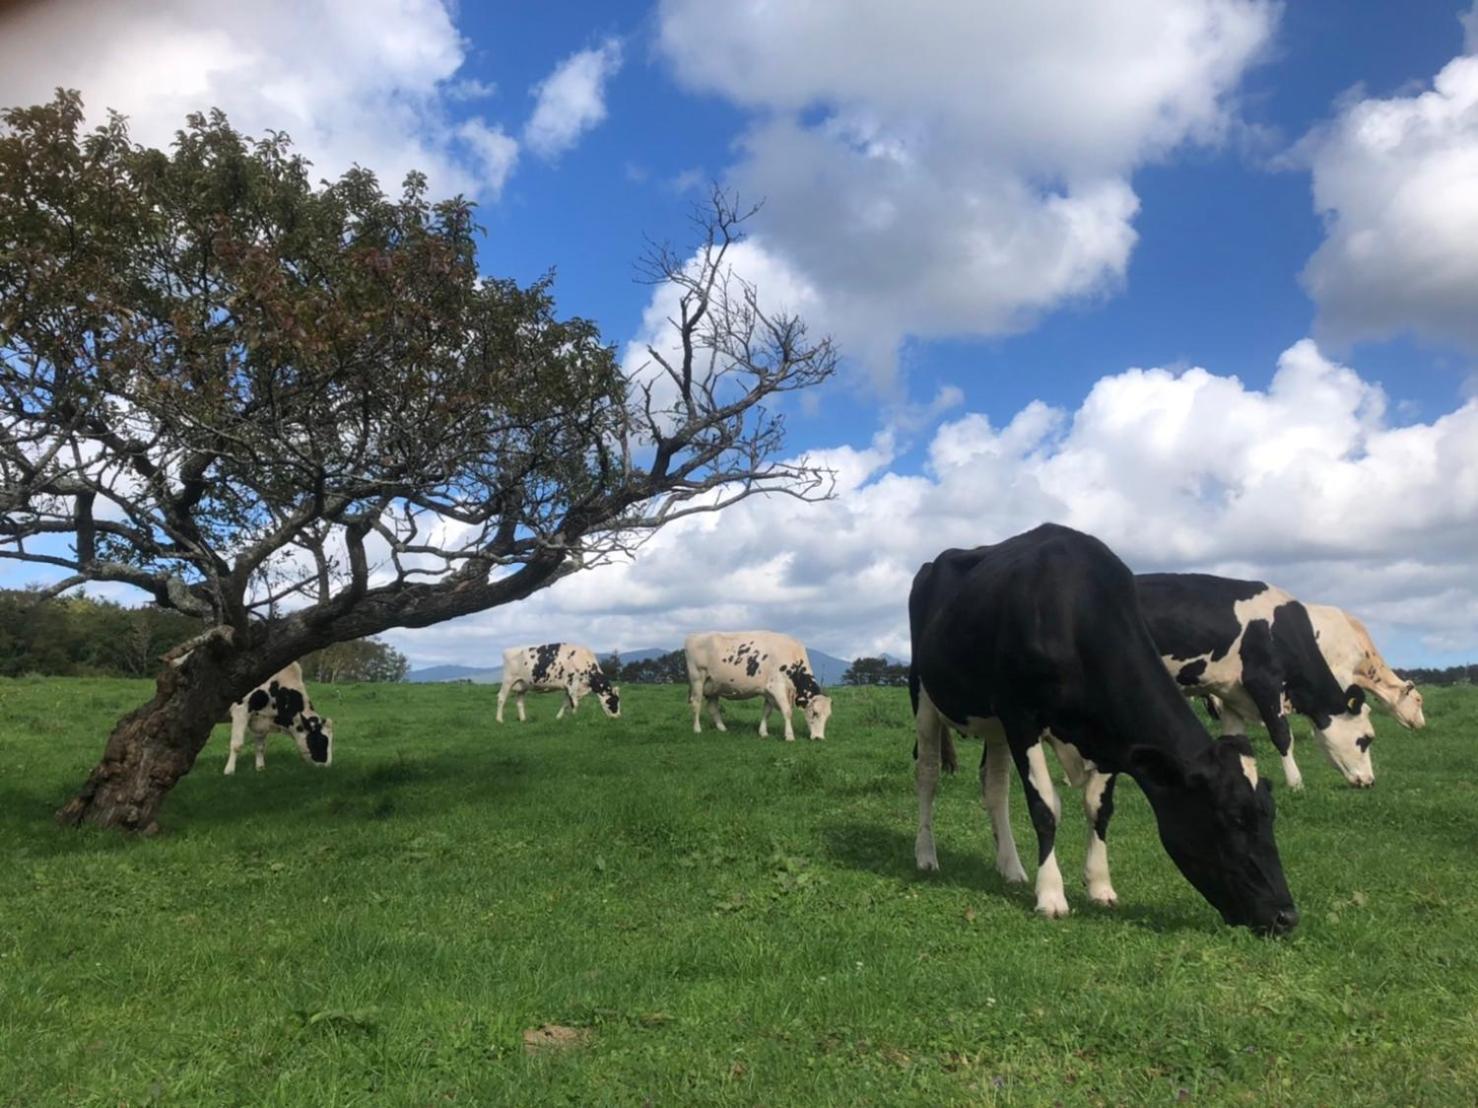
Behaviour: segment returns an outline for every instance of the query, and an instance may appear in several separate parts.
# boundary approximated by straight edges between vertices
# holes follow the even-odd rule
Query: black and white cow
[[[519,721],[525,721],[525,692],[563,692],[565,700],[555,717],[562,718],[567,707],[573,715],[585,695],[595,695],[607,715],[615,719],[620,716],[620,690],[610,682],[601,669],[595,655],[588,647],[567,643],[551,643],[535,646],[517,647],[504,651],[502,677],[497,704],[496,721],[502,724],[505,703],[510,695],[515,695]]]
[[[706,701],[716,730],[725,731],[718,700],[764,697],[764,709],[759,726],[759,736],[768,737],[768,722],[772,709],[780,713],[786,742],[793,741],[792,710],[799,707],[805,716],[809,738],[822,741],[833,705],[815,677],[804,645],[788,635],[768,631],[694,633],[686,637],[684,647],[690,693],[694,733],[701,733],[700,715]]]
[[[323,767],[331,765],[333,749],[333,721],[315,712],[308,697],[300,664],[294,661],[232,706],[229,718],[231,726],[230,748],[224,771],[228,775],[234,774],[237,760],[248,732],[252,734],[255,746],[255,768],[259,771],[265,768],[266,735],[275,732],[288,734],[295,742],[304,760]]]
[[[940,767],[954,768],[953,731],[985,738],[980,781],[997,843],[997,869],[1008,882],[1025,881],[1008,816],[1009,763],[1021,777],[1038,843],[1037,911],[1053,918],[1069,911],[1054,850],[1060,805],[1046,762],[1041,738],[1048,733],[1086,769],[1085,809],[1090,823],[1085,874],[1092,898],[1108,905],[1117,901],[1108,879],[1105,839],[1116,773],[1127,772],[1139,783],[1153,809],[1162,842],[1176,866],[1229,923],[1268,932],[1289,931],[1298,921],[1274,840],[1272,790],[1259,779],[1246,737],[1212,741],[1165,670],[1138,606],[1133,577],[1120,560],[1096,538],[1056,525],[1047,525],[992,546],[945,551],[917,572],[909,598],[912,655],[910,685],[917,735],[919,821],[915,862],[924,871],[938,868],[931,816]]]
[[[1337,680],[1321,650],[1307,609],[1289,594],[1264,583],[1200,574],[1140,574],[1136,579],[1141,607],[1165,666],[1188,697],[1212,694],[1218,698],[1223,733],[1243,734],[1250,722],[1262,722],[1281,758],[1287,785],[1301,790],[1303,778],[1293,757],[1289,713],[1299,713],[1311,721],[1318,744],[1351,785],[1367,788],[1375,779],[1370,754],[1374,733],[1364,688]]]

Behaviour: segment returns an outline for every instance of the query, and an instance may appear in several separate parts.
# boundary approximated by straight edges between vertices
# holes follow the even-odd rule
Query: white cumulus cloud
[[[1133,223],[1139,204],[1129,180],[1134,169],[1189,142],[1217,142],[1235,123],[1234,91],[1271,36],[1278,8],[1262,0],[1136,0],[1104,6],[1052,0],[1027,5],[938,0],[921,7],[887,0],[824,0],[792,5],[749,0],[716,6],[699,0],[663,0],[659,10],[659,47],[686,86],[721,95],[753,113],[728,178],[748,196],[765,198],[761,244],[816,288],[844,348],[888,381],[902,338],[1001,333],[1018,329],[1064,302],[1101,295],[1121,282],[1136,239]]]
[[[1342,340],[1389,336],[1404,331],[1478,350],[1478,194],[1478,9],[1476,5],[1464,18],[1466,52],[1442,67],[1428,88],[1410,95],[1357,99],[1346,103],[1333,120],[1304,139],[1299,152],[1312,169],[1314,205],[1326,221],[1327,236],[1302,273],[1305,285],[1318,304],[1322,329]]]
[[[467,53],[448,4],[438,0],[261,0],[246,4],[223,4],[200,0],[55,0],[15,6],[0,14],[0,105],[20,105],[48,100],[56,86],[79,88],[94,120],[110,107],[129,116],[136,141],[166,146],[189,112],[220,107],[238,129],[257,135],[270,128],[288,132],[322,175],[333,176],[357,163],[373,169],[392,191],[411,168],[426,172],[435,193],[495,197],[513,163],[513,140],[488,123],[458,124],[449,107],[488,87],[458,76]]]
[[[1478,580],[1471,567],[1478,544],[1478,399],[1425,424],[1394,425],[1383,389],[1303,340],[1285,351],[1266,390],[1206,369],[1131,369],[1103,377],[1072,412],[1034,402],[1001,423],[980,412],[965,413],[935,431],[923,472],[898,472],[896,442],[885,433],[865,447],[844,446],[812,455],[838,472],[837,498],[810,506],[780,497],[745,501],[719,515],[687,519],[660,532],[631,562],[577,575],[517,606],[471,617],[452,628],[396,633],[396,642],[419,661],[496,665],[502,645],[568,637],[602,649],[677,645],[688,630],[767,626],[795,633],[819,649],[845,656],[882,650],[907,655],[906,596],[916,567],[944,548],[997,541],[1050,519],[1099,535],[1136,570],[1201,570],[1268,579],[1303,597],[1338,604],[1365,616],[1395,662],[1429,652],[1478,650]]]
[[[560,63],[553,72],[535,87],[536,106],[525,128],[523,141],[541,157],[554,158],[573,147],[582,135],[601,123],[606,117],[605,84],[621,67],[622,52],[619,40],[610,39],[598,47],[577,52]]]

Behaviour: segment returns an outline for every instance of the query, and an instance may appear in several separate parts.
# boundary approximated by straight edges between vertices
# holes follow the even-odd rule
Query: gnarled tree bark
[[[91,824],[150,834],[158,831],[158,813],[169,791],[190,770],[216,724],[225,714],[230,704],[244,694],[240,666],[230,667],[217,648],[205,647],[195,651],[182,662],[167,662],[157,677],[154,697],[119,721],[109,736],[102,758],[76,796],[57,812],[57,821],[64,826]]]

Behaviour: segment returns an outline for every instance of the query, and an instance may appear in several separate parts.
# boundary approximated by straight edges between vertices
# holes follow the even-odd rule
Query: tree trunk
[[[182,663],[167,663],[158,677],[154,698],[120,720],[110,735],[101,761],[94,769],[80,792],[55,814],[58,822],[66,827],[90,824],[149,834],[159,830],[157,816],[167,793],[189,771],[216,723],[224,716],[230,704],[251,686],[238,690],[214,650],[198,649]]]

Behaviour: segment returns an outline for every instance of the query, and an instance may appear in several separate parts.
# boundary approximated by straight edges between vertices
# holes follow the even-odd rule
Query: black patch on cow
[[[1367,751],[1373,742],[1373,736],[1364,736],[1356,740],[1357,747],[1363,752]]]
[[[741,656],[751,651],[751,645],[748,642],[739,644],[736,650],[736,656]]]
[[[305,714],[302,719],[302,727],[311,760],[319,765],[328,761],[329,741],[323,729],[323,721],[321,717],[311,714]]]
[[[610,681],[598,667],[592,666],[586,673],[587,686],[593,693],[602,694],[609,692],[612,686]]]
[[[1177,682],[1182,686],[1193,687],[1199,684],[1201,678],[1204,674],[1208,664],[1207,660],[1202,658],[1185,665],[1176,675]]]
[[[1012,753],[1022,782],[1030,816],[1037,836],[1039,849],[1038,862],[1039,867],[1052,854],[1055,844],[1056,819],[1049,804],[1036,788],[1030,776],[1026,749],[1019,752],[1014,747]]]
[[[1215,698],[1211,696],[1206,696],[1202,698],[1202,703],[1210,718],[1216,721],[1220,721],[1222,717]]]
[[[1311,620],[1301,602],[1291,601],[1275,608],[1271,631],[1276,665],[1282,679],[1282,687],[1296,711],[1306,716],[1320,729],[1328,727],[1334,717],[1345,714],[1358,714],[1363,703],[1362,691],[1351,708],[1351,691],[1341,688],[1318,647]]]
[[[1095,818],[1094,829],[1099,840],[1106,843],[1108,827],[1114,811],[1114,790],[1118,775],[1110,775],[1101,794],[1100,804]]]
[[[285,728],[289,727],[298,716],[303,713],[306,706],[306,699],[300,690],[279,685],[274,681],[271,686],[274,714],[274,723]]]
[[[1235,613],[1235,605],[1256,596],[1269,588],[1264,582],[1238,580],[1203,574],[1141,574],[1134,579],[1144,615],[1157,648],[1162,655],[1186,660],[1209,656],[1213,661],[1225,657],[1243,629]]]
[[[822,695],[823,691],[804,661],[796,661],[790,665],[781,667],[781,672],[787,676],[795,692],[795,704],[805,708],[815,696]]]
[[[745,668],[747,676],[752,677],[756,676],[760,668],[760,659],[752,655],[746,659]]]
[[[269,695],[265,690],[258,688],[251,693],[246,702],[247,709],[252,712],[259,712],[267,706],[271,699]]]
[[[551,643],[530,648],[534,660],[531,669],[531,679],[536,684],[544,683],[549,676],[551,668],[555,665],[563,645],[562,643]]]

